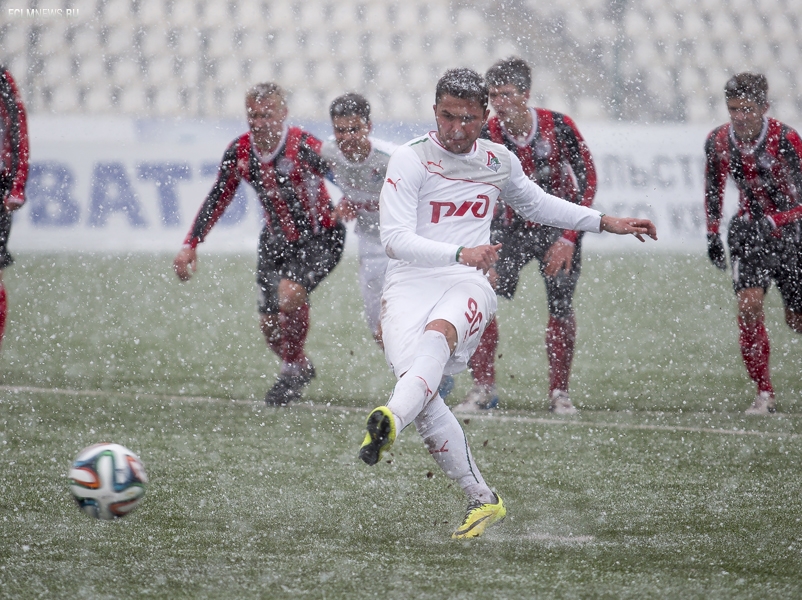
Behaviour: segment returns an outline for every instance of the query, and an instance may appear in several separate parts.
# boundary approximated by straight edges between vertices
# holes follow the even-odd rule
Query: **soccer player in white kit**
[[[434,109],[437,129],[400,147],[391,157],[380,199],[381,240],[391,261],[385,279],[381,317],[386,359],[399,380],[387,404],[374,409],[368,417],[365,437],[358,456],[369,465],[376,464],[407,424],[414,423],[430,453],[447,476],[458,483],[469,498],[467,513],[452,537],[459,539],[477,537],[507,515],[502,498],[488,487],[474,461],[461,425],[436,391],[442,375],[463,371],[488,322],[493,319],[498,301],[485,275],[497,258],[500,245],[489,245],[490,225],[496,202],[500,197],[526,219],[566,229],[636,235],[642,242],[644,234],[656,239],[656,227],[647,219],[611,217],[550,195],[525,176],[518,158],[503,146],[478,137],[488,117],[488,90],[482,77],[468,68],[447,71],[437,84]]]
[[[356,220],[355,231],[358,239],[359,279],[368,324],[376,341],[381,345],[381,331],[379,325],[380,303],[385,274],[389,259],[381,242],[379,231],[379,197],[390,157],[396,146],[389,142],[370,136],[371,129],[370,106],[367,100],[359,94],[351,93],[334,98],[329,109],[335,139],[323,142],[321,153],[328,163],[333,182],[344,194],[336,209],[338,217],[345,222]]]

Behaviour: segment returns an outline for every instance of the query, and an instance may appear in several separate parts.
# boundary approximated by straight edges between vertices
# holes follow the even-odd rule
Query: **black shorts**
[[[278,289],[281,279],[287,279],[302,285],[309,294],[331,272],[341,259],[344,247],[345,228],[339,224],[333,228],[327,229],[300,242],[289,242],[272,238],[268,230],[264,229],[260,237],[257,271],[258,309],[261,314],[279,313]]]
[[[728,238],[732,268],[733,287],[735,292],[751,288],[761,288],[767,292],[773,280],[776,284],[786,308],[796,313],[802,313],[802,228],[799,223],[792,223],[781,228],[779,237],[770,236],[762,237],[753,222],[735,216],[730,223]]]
[[[0,270],[4,269],[8,266],[13,263],[13,258],[7,248],[12,222],[12,213],[8,212],[2,204],[0,204]]]
[[[0,175],[0,270],[4,269],[8,266],[13,263],[13,258],[7,248],[12,222],[12,213],[5,209],[4,202],[11,190],[12,186],[11,178],[6,175]]]
[[[572,301],[581,269],[581,233],[576,244],[571,269],[567,273],[562,271],[553,277],[546,276],[544,272],[545,267],[544,258],[547,251],[564,234],[562,229],[546,226],[527,227],[523,222],[517,221],[507,227],[493,231],[491,237],[493,243],[502,243],[498,261],[495,267],[498,276],[496,292],[499,296],[509,299],[513,298],[517,288],[521,270],[535,258],[540,264],[540,272],[545,282],[549,315],[559,318],[567,318],[573,313]]]

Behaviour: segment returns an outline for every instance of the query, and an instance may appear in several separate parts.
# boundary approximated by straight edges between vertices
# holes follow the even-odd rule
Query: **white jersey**
[[[503,146],[484,139],[477,140],[472,151],[466,154],[455,154],[447,151],[439,142],[435,131],[400,146],[390,159],[380,199],[380,234],[385,250],[391,259],[388,274],[405,267],[448,267],[456,264],[456,252],[461,247],[473,247],[489,243],[491,222],[497,200],[502,199],[527,220],[566,229],[600,232],[601,215],[598,211],[572,203],[548,194],[525,175],[518,158]]]
[[[361,242],[380,244],[379,227],[379,197],[390,157],[396,146],[391,143],[370,137],[371,151],[363,162],[354,162],[346,159],[333,139],[326,140],[322,145],[321,154],[329,164],[334,183],[350,201],[359,206],[355,230]]]

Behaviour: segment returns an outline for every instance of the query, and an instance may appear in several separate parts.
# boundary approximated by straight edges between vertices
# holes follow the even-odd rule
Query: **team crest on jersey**
[[[491,151],[487,151],[487,161],[486,166],[492,171],[497,173],[501,167],[501,162]]]

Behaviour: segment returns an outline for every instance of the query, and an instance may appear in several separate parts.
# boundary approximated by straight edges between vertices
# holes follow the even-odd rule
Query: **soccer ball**
[[[101,443],[84,448],[77,456],[68,474],[70,490],[81,510],[92,517],[105,520],[122,517],[134,510],[144,495],[147,482],[147,477],[142,462],[133,452],[121,445],[112,443]]]

